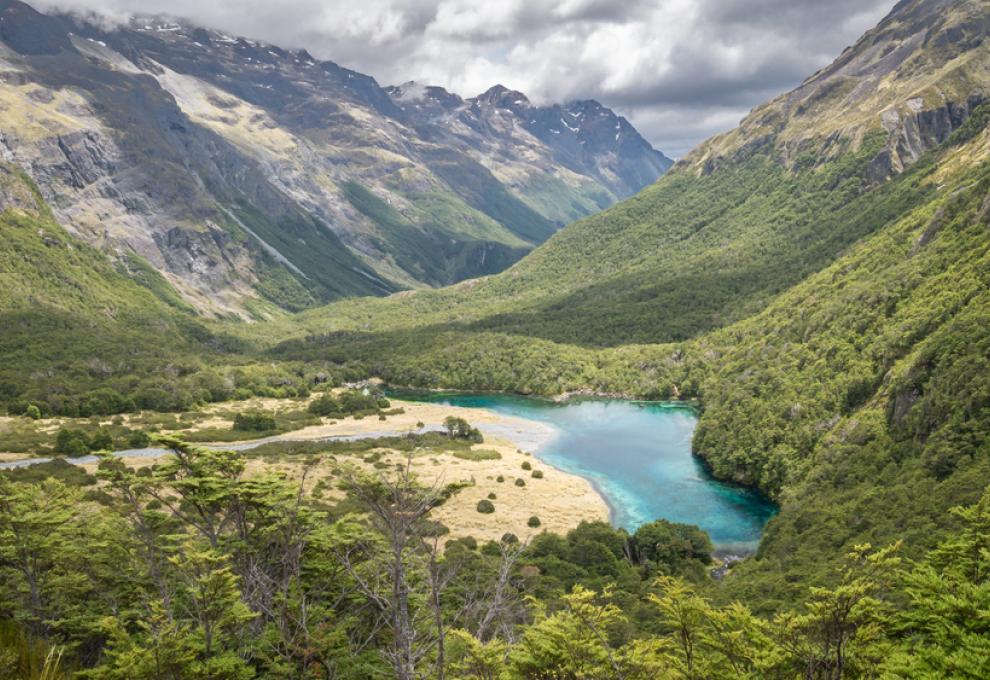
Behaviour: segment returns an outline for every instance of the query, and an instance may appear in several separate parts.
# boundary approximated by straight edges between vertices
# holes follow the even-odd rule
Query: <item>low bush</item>
[[[253,412],[247,413],[239,413],[235,416],[232,430],[258,432],[272,431],[276,429],[276,422],[274,416],[268,414]]]
[[[452,453],[456,458],[473,461],[498,460],[502,458],[501,454],[497,451],[484,449],[478,450],[467,449],[465,450],[456,450]]]

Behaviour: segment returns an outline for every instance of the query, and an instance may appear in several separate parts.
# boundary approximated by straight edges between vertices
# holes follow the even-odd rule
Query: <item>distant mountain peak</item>
[[[531,105],[530,101],[526,95],[519,91],[510,89],[500,84],[497,84],[476,97],[472,98],[472,102],[489,105],[510,110],[515,110],[527,108]]]
[[[519,154],[534,137],[551,150],[554,161],[578,174],[594,177],[616,196],[629,196],[654,181],[673,165],[673,161],[652,147],[625,118],[593,99],[581,99],[562,104],[536,105],[522,92],[497,84],[475,97],[465,100],[442,88],[411,81],[386,89],[393,101],[416,123],[441,128],[471,145],[478,143],[477,135],[501,140],[506,155]]]

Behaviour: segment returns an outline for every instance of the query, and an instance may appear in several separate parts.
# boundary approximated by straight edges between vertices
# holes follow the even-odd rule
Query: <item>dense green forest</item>
[[[245,460],[236,453],[197,449],[165,438],[175,457],[137,472],[106,456],[96,478],[51,468],[49,478],[28,469],[0,480],[0,678],[76,677],[133,680],[167,678],[422,678],[694,678],[985,677],[990,668],[989,623],[979,612],[990,606],[990,493],[975,505],[947,512],[951,530],[921,561],[904,561],[899,546],[855,546],[835,576],[836,586],[806,590],[792,610],[762,617],[740,602],[717,604],[710,595],[711,544],[698,529],[657,520],[630,534],[601,523],[580,525],[565,536],[543,533],[524,546],[512,534],[487,545],[460,538],[439,549],[442,530],[427,514],[457,489],[421,486],[405,466],[364,475],[347,463],[348,452],[367,448],[367,442],[342,443],[326,452],[340,461],[331,481],[347,493],[337,504],[322,501],[279,474],[244,476]],[[411,437],[402,446],[411,452],[435,446],[456,446],[456,439]]]

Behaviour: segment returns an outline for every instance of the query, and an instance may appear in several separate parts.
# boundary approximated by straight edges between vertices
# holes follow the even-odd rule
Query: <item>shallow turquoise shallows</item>
[[[686,405],[608,400],[575,400],[563,404],[513,395],[440,392],[396,392],[396,398],[479,408],[551,424],[560,436],[533,453],[553,466],[589,479],[611,505],[614,525],[631,530],[656,518],[696,525],[707,531],[720,551],[747,552],[755,549],[764,526],[777,510],[773,504],[755,493],[713,480],[691,452],[691,439],[697,420],[694,410]]]

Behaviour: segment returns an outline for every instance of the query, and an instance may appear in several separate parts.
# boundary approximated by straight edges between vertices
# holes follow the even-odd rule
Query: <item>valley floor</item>
[[[448,416],[463,418],[482,431],[486,441],[471,448],[480,454],[478,460],[465,459],[450,452],[426,448],[413,451],[410,464],[420,482],[426,485],[465,485],[462,489],[430,514],[450,530],[445,538],[472,537],[480,541],[497,540],[509,532],[524,540],[545,530],[563,534],[584,521],[609,521],[609,506],[588,480],[552,467],[535,458],[532,452],[557,435],[551,426],[486,410],[392,400],[392,412],[384,421],[376,417],[333,419],[324,417],[320,424],[261,439],[236,442],[202,442],[206,447],[242,449],[248,460],[247,475],[276,471],[290,479],[299,480],[307,469],[306,490],[311,493],[318,485],[325,499],[341,500],[345,495],[332,480],[343,463],[368,471],[405,464],[407,453],[384,447],[345,458],[325,454],[316,466],[309,466],[309,455],[251,451],[261,445],[341,439],[368,439],[439,430]],[[271,412],[299,407],[295,401],[274,399],[253,399],[205,408],[194,426],[176,434],[194,435],[205,430],[214,431],[231,426],[224,413],[259,409]],[[136,469],[155,464],[161,457],[124,452],[120,454],[127,465]],[[494,493],[494,514],[478,513],[477,504]],[[0,463],[14,462],[33,457],[27,453],[2,453]],[[39,430],[72,426],[72,419],[61,419],[59,424],[39,422]],[[98,463],[88,456],[79,465],[89,473],[95,473]],[[524,462],[544,474],[539,479],[523,468]],[[538,527],[528,526],[532,516],[541,519]],[[516,479],[523,479],[525,486],[516,486]]]

